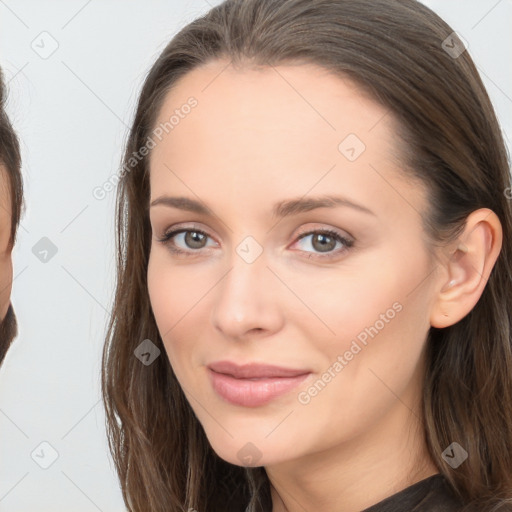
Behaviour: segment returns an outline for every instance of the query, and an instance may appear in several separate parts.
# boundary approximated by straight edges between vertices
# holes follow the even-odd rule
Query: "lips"
[[[307,369],[293,369],[271,365],[253,363],[241,365],[228,361],[219,361],[211,364],[208,367],[215,372],[231,376],[238,379],[254,379],[295,377],[309,373],[311,371]]]
[[[240,365],[227,361],[221,361],[208,365],[208,374],[213,390],[224,400],[233,405],[248,407],[257,407],[262,406],[282,396],[287,394],[304,381],[312,373],[308,370],[302,369],[293,369],[271,365],[253,363],[244,365]]]

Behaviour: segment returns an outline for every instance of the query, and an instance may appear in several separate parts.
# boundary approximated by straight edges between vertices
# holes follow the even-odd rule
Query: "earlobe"
[[[467,218],[465,228],[455,245],[455,249],[451,248],[451,255],[444,264],[443,280],[439,282],[439,288],[432,307],[430,317],[430,322],[433,327],[442,328],[455,324],[467,315],[474,307],[480,298],[502,247],[502,226],[497,216],[491,209],[483,208],[471,213]]]

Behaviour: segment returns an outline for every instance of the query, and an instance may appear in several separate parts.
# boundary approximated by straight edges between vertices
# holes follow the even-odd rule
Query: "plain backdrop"
[[[125,510],[115,472],[107,449],[100,389],[100,357],[114,289],[114,190],[101,200],[94,198],[92,191],[117,172],[123,146],[141,83],[155,58],[177,30],[219,2],[166,0],[135,1],[119,0],[0,0],[0,63],[5,73],[9,91],[8,113],[20,137],[27,208],[20,227],[19,240],[14,252],[14,276],[12,301],[19,323],[19,334],[0,371],[0,512],[54,512],[62,509],[75,512],[116,512]],[[512,129],[512,0],[433,0],[425,1],[465,39],[497,111],[509,146]]]

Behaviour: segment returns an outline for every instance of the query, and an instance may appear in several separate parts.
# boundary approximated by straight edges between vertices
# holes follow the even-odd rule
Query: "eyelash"
[[[334,258],[347,251],[354,245],[354,241],[344,237],[334,230],[328,229],[319,229],[305,232],[300,234],[297,239],[298,241],[310,235],[315,235],[320,234],[329,236],[342,243],[344,247],[335,251],[332,251],[324,254],[320,253],[309,252],[308,258],[323,259]],[[157,241],[165,245],[174,253],[180,255],[193,257],[194,253],[200,250],[192,250],[188,251],[180,249],[171,243],[173,237],[181,233],[185,233],[189,232],[198,233],[208,238],[212,238],[207,233],[199,229],[191,228],[180,228],[166,232],[162,238],[157,238]]]

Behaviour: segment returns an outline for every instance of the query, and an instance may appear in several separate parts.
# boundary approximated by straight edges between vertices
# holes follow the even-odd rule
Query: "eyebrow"
[[[282,218],[296,214],[307,212],[319,208],[333,208],[343,206],[352,208],[364,213],[376,216],[374,212],[364,206],[353,202],[344,197],[328,195],[317,197],[297,198],[281,201],[275,204],[272,209],[272,214],[273,218]],[[204,215],[208,215],[212,211],[200,201],[185,197],[179,197],[161,196],[151,202],[150,207],[159,205],[163,205]]]

